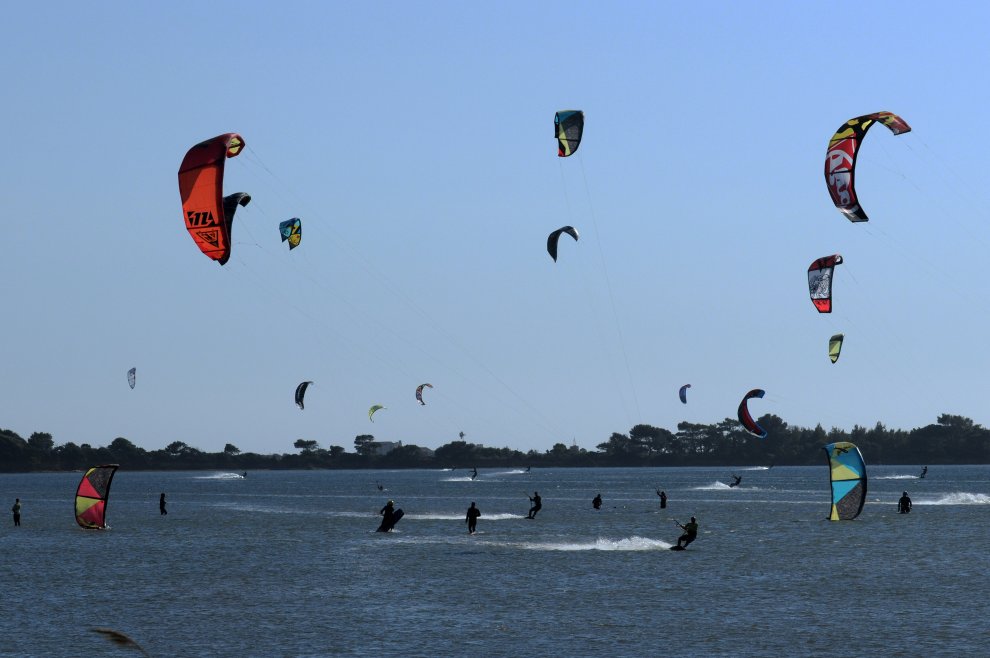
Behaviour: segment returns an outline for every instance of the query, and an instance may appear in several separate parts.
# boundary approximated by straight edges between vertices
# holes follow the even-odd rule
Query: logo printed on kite
[[[201,231],[198,231],[197,234],[201,239],[215,247],[219,247],[219,232],[216,230],[205,230]]]
[[[208,211],[204,212],[188,211],[187,214],[187,221],[190,227],[204,226],[209,225],[215,225],[216,223],[213,213]]]

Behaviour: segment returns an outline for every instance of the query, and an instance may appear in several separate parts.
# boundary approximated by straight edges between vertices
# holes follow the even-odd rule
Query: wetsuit
[[[692,521],[682,526],[686,533],[680,536],[677,541],[677,545],[681,546],[683,541],[683,548],[685,548],[696,539],[698,531],[698,524]]]
[[[601,508],[602,503],[602,499],[599,493],[593,500],[593,506],[596,510]]]
[[[20,518],[21,504],[17,498],[12,508],[13,517],[13,521],[15,526],[20,526]]]
[[[667,497],[664,491],[657,491],[658,495],[660,499],[660,509],[666,509],[667,505]]]
[[[536,513],[540,510],[542,506],[541,502],[541,498],[538,494],[534,492],[534,496],[529,499],[534,504],[529,511],[527,518],[531,519],[535,519]]]
[[[910,513],[912,508],[912,502],[910,498],[905,494],[899,499],[898,504],[898,512],[902,514]]]
[[[479,509],[478,509],[473,502],[468,509],[466,515],[466,521],[468,525],[468,531],[470,534],[474,534],[476,530],[477,520],[481,513]]]
[[[922,471],[919,477],[919,479],[924,479],[927,473],[928,468],[925,466]]]
[[[167,515],[166,504],[165,494],[163,492],[160,496],[160,515]]]
[[[733,476],[735,479],[735,481],[727,486],[731,488],[739,485],[741,481],[741,476]]]
[[[394,516],[395,512],[394,505],[388,502],[380,511],[380,513],[383,517],[381,524],[377,530],[379,532],[387,532],[391,530],[394,525]]]
[[[472,480],[476,478],[478,474],[477,471],[476,467],[474,470],[473,468],[473,474],[472,472],[471,478]]]

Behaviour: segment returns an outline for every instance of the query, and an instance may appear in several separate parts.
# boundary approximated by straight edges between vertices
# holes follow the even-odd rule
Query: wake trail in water
[[[441,481],[446,482],[468,482],[475,481],[477,478],[472,479],[469,475],[465,477],[458,477],[442,478]]]
[[[497,472],[489,473],[485,474],[481,474],[482,477],[501,476],[506,475],[525,474],[525,470],[515,469],[514,470]]]
[[[914,501],[914,505],[990,505],[990,495],[960,492],[956,492],[945,495],[940,498],[933,500],[922,500]]]
[[[601,537],[594,541],[580,542],[530,542],[515,545],[528,550],[561,551],[640,551],[667,550],[673,545],[666,542],[636,536],[614,540]]]
[[[403,519],[422,520],[452,520],[465,521],[465,514],[427,513],[421,514],[405,514]],[[515,519],[523,519],[527,517],[520,514],[503,513],[493,514],[483,514],[479,519],[479,523],[485,521],[495,521]]]
[[[233,473],[217,473],[205,476],[193,476],[192,479],[217,480],[241,480],[246,479],[241,474]]]
[[[921,479],[916,475],[891,475],[887,476],[876,476],[872,479],[881,480],[893,480],[916,479]]]

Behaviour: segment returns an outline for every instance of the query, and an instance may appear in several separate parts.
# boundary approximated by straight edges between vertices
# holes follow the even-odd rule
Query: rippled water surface
[[[72,496],[81,474],[0,475],[0,504],[23,500],[22,528],[12,528],[9,513],[0,529],[0,656],[136,655],[87,630],[104,626],[127,633],[154,656],[492,655],[496,656],[787,655],[985,655],[990,642],[990,466],[931,466],[925,480],[915,478],[921,467],[872,467],[867,507],[857,521],[828,523],[828,468],[808,467],[713,469],[481,469],[473,482],[468,471],[335,471],[220,473],[117,472],[109,506],[110,531],[82,531],[73,522]],[[393,534],[376,533],[377,512],[389,498],[406,513]],[[699,539],[684,553],[667,550],[692,514],[702,526]],[[482,511],[478,535],[468,536],[463,514],[473,500]],[[913,514],[897,515],[895,501],[906,488],[915,502]],[[543,496],[543,509],[534,521],[525,518],[534,488]],[[655,487],[666,489],[669,509],[659,510]],[[158,515],[158,495],[167,492],[169,515]],[[591,508],[591,498],[600,491],[605,502],[600,512]],[[728,488],[731,472],[744,476],[740,487]]]

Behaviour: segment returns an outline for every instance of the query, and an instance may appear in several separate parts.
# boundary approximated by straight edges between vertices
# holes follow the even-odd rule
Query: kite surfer
[[[676,524],[686,532],[677,539],[677,548],[684,549],[697,538],[698,528],[698,524],[695,517],[691,517],[690,523],[682,525],[678,523]]]
[[[21,508],[21,504],[19,498],[16,498],[12,508],[14,526],[20,526]]]
[[[905,490],[902,496],[898,502],[898,512],[902,514],[906,514],[911,512],[912,508],[912,502],[908,495],[908,494]]]
[[[166,495],[163,491],[160,495],[159,505],[160,511],[160,515],[167,515],[166,504]]]
[[[473,471],[471,477],[472,480],[476,479],[478,475],[477,468],[475,467],[474,466]]]
[[[667,505],[667,496],[665,492],[657,488],[656,492],[660,500],[660,509],[666,509]]]
[[[731,476],[734,478],[734,482],[730,483],[728,486],[731,488],[738,486],[740,484],[742,477],[734,474]]]
[[[531,519],[535,519],[536,513],[542,508],[541,498],[538,493],[538,491],[534,491],[534,495],[532,497],[528,497],[533,504],[529,511],[528,516],[525,518]]]
[[[477,519],[481,514],[480,510],[476,507],[476,503],[472,501],[471,504],[466,513],[466,522],[468,525],[468,530],[469,534],[474,534],[476,531]]]
[[[395,524],[396,520],[396,511],[394,507],[394,501],[389,500],[379,513],[383,518],[381,524],[377,530],[377,532],[387,532],[391,531]]]
[[[919,476],[919,479],[924,479],[927,473],[928,467],[924,466]]]
[[[383,485],[379,482],[376,482],[376,484],[377,488],[380,492],[384,490],[384,489]]]
[[[602,505],[602,498],[600,493],[598,493],[592,502],[594,509],[599,510]]]

